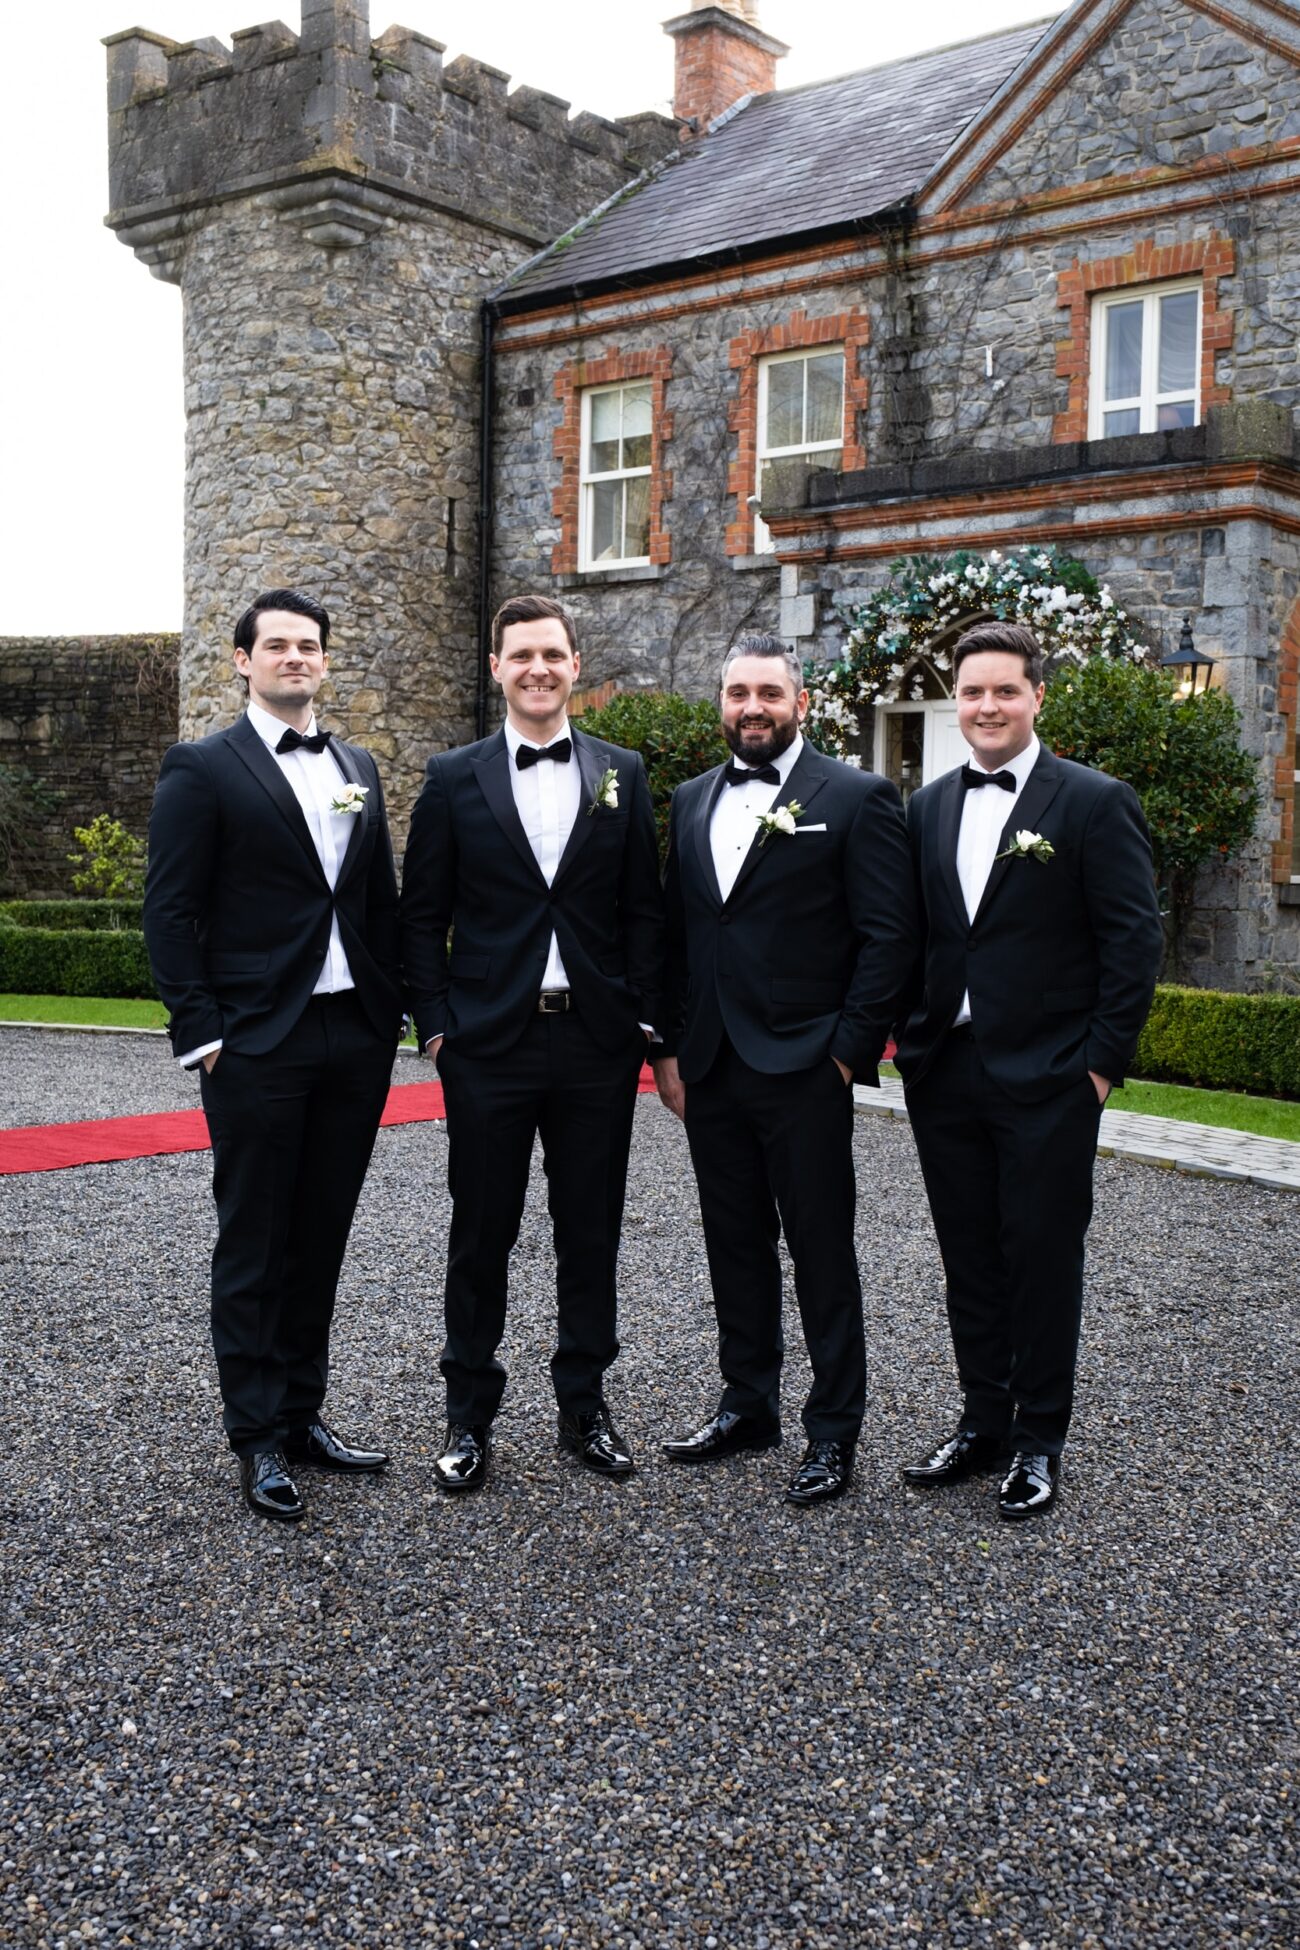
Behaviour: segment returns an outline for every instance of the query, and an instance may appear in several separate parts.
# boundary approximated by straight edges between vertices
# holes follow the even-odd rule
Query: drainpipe
[[[493,336],[495,313],[490,299],[481,303],[480,443],[480,480],[478,537],[477,656],[475,711],[475,738],[486,736],[491,642],[490,590],[490,560],[493,541],[494,505],[492,417],[494,409],[493,368]]]

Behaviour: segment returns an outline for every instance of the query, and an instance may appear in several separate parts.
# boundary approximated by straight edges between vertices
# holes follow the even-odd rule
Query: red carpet
[[[83,1165],[206,1150],[209,1146],[206,1119],[201,1109],[177,1112],[49,1125],[40,1125],[0,1131],[0,1175],[54,1170]],[[437,1081],[392,1087],[380,1124],[385,1127],[443,1119],[444,1113],[442,1086]],[[643,1093],[654,1088],[649,1066],[644,1067],[639,1087]]]

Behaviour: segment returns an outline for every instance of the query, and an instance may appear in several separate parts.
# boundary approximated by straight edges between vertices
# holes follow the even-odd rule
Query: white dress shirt
[[[272,755],[297,799],[331,891],[335,886],[357,814],[342,814],[332,810],[331,803],[347,780],[328,745],[318,753],[299,748],[280,755],[275,748],[287,728],[285,722],[249,700],[247,707],[248,721]],[[335,993],[354,987],[335,913],[332,917],[328,949],[313,994]],[[222,1045],[219,1040],[185,1053],[178,1058],[182,1067],[190,1067]],[[304,736],[315,735],[317,725],[313,715]]]
[[[524,738],[507,718],[504,729],[514,801],[530,845],[547,885],[552,885],[565,847],[578,817],[581,795],[581,775],[575,750],[566,764],[547,759],[522,771],[517,768],[516,753],[523,744],[541,750],[535,741]],[[540,985],[542,989],[567,989],[571,985],[561,957],[557,937],[552,930],[546,967]],[[572,736],[566,721],[546,743]]]
[[[784,792],[790,774],[802,750],[802,732],[796,732],[795,741],[773,761],[781,782],[775,787],[759,778],[740,784],[724,784],[716,800],[710,827],[710,843],[714,868],[724,902],[732,890],[745,858],[758,835],[758,816],[771,808]],[[732,760],[738,770],[753,769],[737,758]]]
[[[971,751],[971,768],[991,773],[1002,771],[1010,772],[1016,781],[1014,796],[1001,787],[986,786],[976,789],[962,788],[963,801],[957,849],[957,869],[969,921],[974,921],[999,849],[999,840],[1041,751],[1037,735],[1031,735],[1030,744],[1012,760],[989,768]],[[972,1020],[969,990],[964,995],[952,1027],[956,1027]]]

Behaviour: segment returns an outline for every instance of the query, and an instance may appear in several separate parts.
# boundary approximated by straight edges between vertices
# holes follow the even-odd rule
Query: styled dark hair
[[[984,652],[1002,652],[1019,656],[1023,659],[1024,675],[1035,688],[1043,682],[1043,651],[1038,639],[1028,627],[1019,624],[993,620],[975,626],[960,637],[953,650],[953,676],[955,682],[962,663],[967,656]]]
[[[781,637],[768,632],[752,632],[740,635],[727,649],[719,675],[719,692],[724,688],[729,667],[737,659],[750,656],[771,658],[781,660],[794,685],[796,696],[804,687],[803,663],[797,653]]]
[[[270,610],[282,610],[305,616],[317,626],[323,651],[327,650],[331,619],[324,607],[313,598],[295,589],[282,588],[260,593],[239,618],[233,633],[233,646],[250,654],[256,638],[259,613]]]
[[[504,631],[512,625],[552,618],[560,621],[564,627],[570,650],[577,656],[578,648],[576,628],[572,614],[562,603],[545,596],[527,594],[511,598],[498,609],[492,621],[492,655],[500,657]]]

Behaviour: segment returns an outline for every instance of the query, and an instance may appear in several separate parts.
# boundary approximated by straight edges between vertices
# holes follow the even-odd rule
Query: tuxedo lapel
[[[938,787],[938,830],[937,841],[941,874],[962,924],[968,924],[967,909],[958,871],[957,856],[962,814],[965,796],[961,773],[959,769],[948,774]]]
[[[324,884],[328,886],[318,852],[296,796],[268,747],[244,715],[228,732],[228,743],[261,787],[268,793],[299,842],[311,868]]]
[[[829,770],[827,760],[805,741],[802,750],[783,787],[767,810],[773,812],[796,801],[801,807],[800,821],[806,817],[812,802],[826,780]],[[765,843],[762,831],[756,820],[753,839],[742,863],[728,898],[732,899],[755,868],[763,855],[778,844],[798,844],[797,839],[789,835],[772,835]]]
[[[377,808],[372,808],[368,789],[360,812],[350,818],[348,843],[336,879],[336,893],[342,886],[362,853],[365,830],[369,822],[378,817]],[[329,748],[336,762],[349,783],[365,788],[365,783],[354,755],[346,744],[335,738]]]
[[[713,775],[706,775],[705,789],[698,794],[698,801],[693,817],[693,839],[705,885],[718,906],[722,906],[722,895],[715,868],[711,844],[710,833],[713,812],[721,792],[726,789],[725,768],[719,767]]]
[[[1017,864],[1007,852],[1017,830],[1037,830],[1037,822],[1059,790],[1064,775],[1056,759],[1044,746],[1022,791],[1015,800],[998,841],[998,855],[991,870],[975,917],[976,922],[984,916],[1009,870]],[[1017,870],[1024,871],[1022,863]]]
[[[606,768],[600,762],[600,757],[581,733],[571,731],[574,759],[578,766],[581,782],[580,801],[577,815],[554,875],[557,882],[587,839],[598,815],[594,811],[597,787]]]
[[[504,731],[498,731],[485,741],[480,751],[472,754],[478,782],[489,807],[502,831],[521,857],[545,885],[544,878],[526,834],[515,803],[510,775],[510,757]]]

